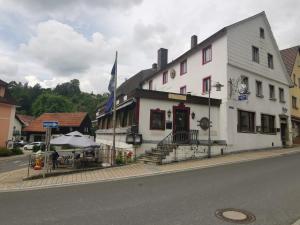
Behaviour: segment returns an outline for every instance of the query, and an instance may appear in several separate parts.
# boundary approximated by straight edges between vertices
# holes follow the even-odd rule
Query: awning
[[[121,103],[118,105],[117,104],[116,110],[119,110],[128,106],[133,105],[131,104],[135,103],[136,100],[133,98],[131,99],[130,99]],[[106,115],[110,114],[111,112],[107,113],[104,113],[96,117],[98,119],[105,116]]]

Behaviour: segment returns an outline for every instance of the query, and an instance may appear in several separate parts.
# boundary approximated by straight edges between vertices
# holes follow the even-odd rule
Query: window
[[[253,62],[259,63],[259,48],[258,48],[254,46],[252,46],[252,61],[255,61]]]
[[[187,73],[187,60],[185,60],[181,62],[180,65],[180,75],[182,75],[186,73]]]
[[[168,71],[165,71],[163,74],[163,84],[166,84],[168,81]]]
[[[268,53],[268,68],[274,69],[272,68],[274,68],[273,59],[273,55]]]
[[[250,112],[246,111],[238,110],[238,132],[254,132],[255,122],[255,114],[254,112]]]
[[[299,79],[298,77],[298,85],[299,83],[300,84],[300,77]],[[300,89],[300,85],[299,86]]]
[[[283,103],[285,102],[284,93],[284,89],[283,88],[279,88],[279,101]]]
[[[260,81],[256,81],[256,96],[259,97],[263,97],[263,93],[262,82]]]
[[[202,54],[203,59],[202,62],[204,64],[208,63],[208,62],[212,61],[212,47],[211,45],[203,49]]]
[[[265,37],[264,29],[262,28],[260,28],[260,38],[264,39]]]
[[[186,94],[186,86],[182,86],[180,89],[180,94]]]
[[[297,75],[293,74],[293,83],[296,87],[296,76]]]
[[[275,90],[273,85],[269,85],[269,96],[270,100],[276,100],[275,95]]]
[[[150,110],[150,129],[153,130],[165,130],[165,111],[163,110],[157,109],[155,110]]]
[[[275,124],[275,116],[265,114],[261,114],[261,133],[268,133],[272,134],[276,133]]]
[[[202,93],[205,93],[209,91],[210,87],[211,80],[211,76],[207,77],[203,79],[202,88]]]
[[[153,81],[151,79],[149,82],[149,90],[153,90]]]
[[[297,106],[297,98],[293,96],[292,97],[292,108],[294,109],[298,109]]]

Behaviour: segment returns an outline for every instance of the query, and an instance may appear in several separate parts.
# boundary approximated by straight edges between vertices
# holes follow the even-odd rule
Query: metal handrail
[[[198,143],[198,130],[190,130],[188,131],[178,131],[175,133],[172,132],[169,134],[162,140],[156,145],[160,146],[176,144],[193,144]]]

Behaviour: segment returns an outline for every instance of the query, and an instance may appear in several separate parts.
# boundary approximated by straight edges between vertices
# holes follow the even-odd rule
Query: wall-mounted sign
[[[170,76],[173,80],[175,78],[176,74],[176,73],[175,69],[171,69],[170,72]]]
[[[59,125],[57,121],[44,121],[43,123],[43,127],[46,128],[57,128]]]
[[[210,124],[210,122],[208,118],[207,117],[203,117],[203,119],[202,117],[200,121],[197,122],[199,123],[198,126],[200,126],[203,130],[207,130],[209,128]]]
[[[246,95],[242,94],[244,95],[239,95],[238,98],[239,102],[240,101],[248,100],[248,95],[244,94]]]
[[[186,95],[182,95],[169,93],[168,96],[169,99],[182,100],[184,100],[185,102],[186,98]]]

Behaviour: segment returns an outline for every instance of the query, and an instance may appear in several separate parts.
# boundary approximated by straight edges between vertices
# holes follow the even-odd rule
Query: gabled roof
[[[17,114],[16,113],[16,118],[22,123],[23,123],[24,126],[28,126],[35,118],[35,117],[27,115]]]
[[[151,68],[149,69],[142,70],[121,84],[117,89],[117,96],[119,96],[123,94],[125,95],[131,92],[135,89],[137,88],[141,88],[141,83],[146,79],[156,72],[156,70]]]
[[[282,58],[288,72],[289,76],[291,76],[293,72],[294,65],[296,60],[297,54],[300,53],[300,45],[299,45],[297,46],[296,46],[282,50],[280,51],[281,55]]]
[[[266,18],[266,15],[264,11],[261,12],[245,19],[232,24],[224,27],[218,31],[201,42],[194,47],[190,49],[178,57],[174,60],[169,63],[162,69],[158,71],[157,71],[151,76],[144,80],[144,82],[150,79],[156,75],[167,69],[177,63],[182,61],[199,50],[200,49],[202,49],[208,46],[212,41],[216,40],[226,34],[228,29],[246,22],[260,16],[265,16]]]
[[[3,97],[0,97],[0,103],[2,103],[12,105],[16,105],[16,102],[10,94],[8,89],[7,86],[8,84],[5,82],[1,80],[0,81],[0,86],[5,88],[5,92]]]
[[[24,128],[24,131],[31,132],[45,132],[45,130],[43,127],[43,122],[46,121],[57,121],[59,125],[59,127],[80,127],[83,121],[88,115],[86,112],[77,112],[73,113],[45,113],[38,117],[34,120],[28,126]]]

